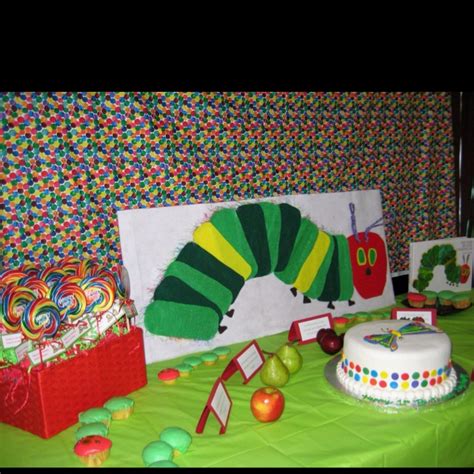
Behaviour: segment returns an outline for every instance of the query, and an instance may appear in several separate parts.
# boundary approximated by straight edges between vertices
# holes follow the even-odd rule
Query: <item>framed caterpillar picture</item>
[[[249,340],[287,330],[292,321],[328,312],[335,316],[350,312],[375,309],[395,303],[384,231],[380,191],[374,190],[340,193],[293,195],[242,201],[119,211],[118,216],[123,262],[129,272],[131,295],[139,313],[138,324],[145,328],[145,350],[147,362],[212,348],[218,345]]]
[[[448,290],[456,292],[470,291],[472,284],[473,252],[474,248],[474,238],[458,237],[410,243],[409,290],[413,292],[433,291],[438,292]]]

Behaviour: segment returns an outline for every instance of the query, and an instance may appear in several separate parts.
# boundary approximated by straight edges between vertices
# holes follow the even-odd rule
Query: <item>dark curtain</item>
[[[474,92],[456,92],[452,94],[453,104],[453,125],[454,151],[458,168],[457,168],[458,222],[458,236],[474,236],[474,175],[473,171],[474,165]]]

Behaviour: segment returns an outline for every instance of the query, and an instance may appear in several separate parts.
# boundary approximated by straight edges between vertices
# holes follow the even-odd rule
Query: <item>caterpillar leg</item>
[[[293,286],[290,290],[290,291],[293,295],[295,298],[297,295],[297,289],[294,287]]]
[[[349,299],[348,301],[348,305],[351,306],[355,304],[355,302]]]
[[[305,296],[304,295],[303,302],[304,304],[311,303],[312,300],[309,297]]]
[[[218,329],[219,334],[221,334],[226,330],[227,330],[228,327],[226,326],[219,326]]]
[[[228,316],[230,318],[232,318],[234,314],[234,309],[232,309],[230,310],[225,313],[227,317]]]
[[[332,300],[331,302],[330,300],[327,307],[331,309],[335,309],[335,307],[333,303],[332,304]]]

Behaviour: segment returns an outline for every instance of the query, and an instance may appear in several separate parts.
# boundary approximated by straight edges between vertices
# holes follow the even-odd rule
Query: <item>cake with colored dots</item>
[[[414,405],[429,402],[444,397],[454,390],[456,383],[456,374],[451,361],[451,341],[447,334],[438,328],[421,322],[401,320],[381,320],[360,324],[348,330],[345,335],[342,357],[337,366],[337,378],[348,393],[357,398],[370,400],[389,405]]]

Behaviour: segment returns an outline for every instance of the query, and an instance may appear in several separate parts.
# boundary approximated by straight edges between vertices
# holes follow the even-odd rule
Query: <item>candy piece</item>
[[[26,262],[20,266],[18,270],[21,272],[25,273],[29,276],[33,276],[37,277],[40,271],[40,269],[36,267],[33,263],[29,262]]]
[[[104,408],[108,409],[111,412],[113,420],[121,420],[126,419],[133,413],[134,405],[134,400],[126,397],[113,397],[104,404]]]
[[[15,283],[22,278],[27,276],[27,274],[21,271],[15,270],[6,270],[0,273],[0,283],[3,285],[8,285],[12,283]]]
[[[64,276],[66,275],[66,272],[62,269],[56,266],[51,266],[44,269],[38,274],[38,278],[39,278],[45,281],[48,285],[49,286],[53,286],[55,282],[59,280]]]
[[[181,377],[189,377],[190,374],[193,369],[193,368],[190,364],[182,363],[175,366],[175,369],[179,371]]]
[[[144,449],[142,453],[142,458],[145,465],[147,466],[155,462],[165,460],[172,461],[173,453],[173,448],[167,443],[163,441],[153,441],[147,445]]]
[[[26,287],[31,289],[35,294],[37,298],[45,298],[49,297],[50,292],[50,288],[45,281],[34,276],[28,276],[20,279],[17,283],[17,285]]]
[[[69,256],[62,259],[58,262],[58,267],[60,268],[69,275],[73,275],[76,274],[80,261],[78,258],[70,256]]]
[[[79,440],[86,436],[96,435],[101,436],[107,436],[109,430],[107,426],[102,423],[98,422],[91,423],[85,424],[78,428],[75,434],[76,440]]]
[[[218,358],[221,360],[225,360],[230,351],[230,348],[228,347],[223,346],[219,347],[216,347],[211,351],[218,355]]]
[[[36,297],[33,291],[27,287],[17,286],[10,284],[4,290],[2,294],[2,322],[8,331],[15,332],[20,330],[21,322],[21,318],[28,303],[32,302]]]
[[[202,354],[201,353],[201,357],[204,362],[205,365],[210,366],[215,364],[218,358],[217,354],[216,354],[213,352],[207,352]]]
[[[193,356],[189,356],[183,360],[183,362],[190,365],[194,368],[202,364],[203,361],[201,357]]]
[[[174,450],[174,455],[176,456],[186,452],[191,444],[192,440],[191,436],[188,432],[181,428],[177,427],[169,427],[161,432],[160,436],[160,440],[165,442],[169,444]]]
[[[74,320],[82,316],[85,312],[87,305],[86,295],[80,286],[74,283],[68,283],[61,280],[55,284],[51,290],[51,299],[55,302],[59,309],[61,316],[61,321],[62,321],[68,318]]]
[[[45,337],[53,337],[56,333],[59,327],[61,321],[60,316],[59,309],[53,301],[47,298],[40,298],[32,301],[25,306],[21,319],[21,326],[23,334],[28,338],[33,340],[37,340],[44,336]]]
[[[112,443],[110,440],[102,436],[93,435],[84,437],[77,442],[74,448],[74,451],[81,461],[89,467],[96,467],[101,465],[109,456]]]
[[[106,311],[112,307],[115,298],[113,287],[107,280],[98,277],[88,276],[83,279],[81,286],[86,296],[87,303],[86,312],[102,312]]]
[[[177,378],[179,378],[180,374],[178,370],[171,368],[161,370],[158,374],[158,379],[162,381],[164,383],[170,385],[175,384]]]
[[[98,422],[102,423],[106,426],[109,427],[112,416],[111,412],[105,408],[92,408],[80,413],[79,414],[79,422],[84,424]]]
[[[174,461],[166,460],[160,460],[162,461],[157,461],[148,465],[148,467],[153,468],[155,467],[160,468],[160,467],[164,468],[175,467],[175,468],[180,467],[173,462]]]
[[[94,259],[90,258],[86,258],[82,260],[81,260],[79,265],[78,266],[77,271],[77,275],[81,276],[82,278],[86,277],[90,275],[90,269],[95,265],[97,265],[97,263]]]

